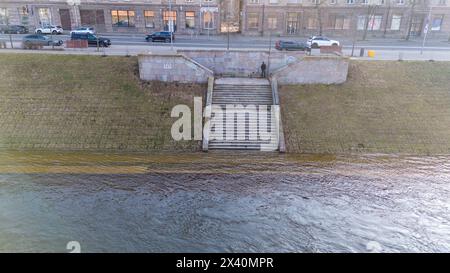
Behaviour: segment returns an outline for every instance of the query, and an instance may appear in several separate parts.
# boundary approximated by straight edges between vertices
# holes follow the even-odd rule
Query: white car
[[[313,36],[308,39],[307,44],[312,48],[319,48],[322,46],[338,46],[340,45],[339,41],[329,39],[329,38],[322,36]]]
[[[70,32],[70,34],[75,33],[86,33],[95,35],[95,33],[96,33],[94,28],[92,27],[79,27],[75,29]]]
[[[35,32],[37,34],[51,34],[55,35],[59,34],[63,34],[63,28],[60,26],[47,25],[36,29]]]

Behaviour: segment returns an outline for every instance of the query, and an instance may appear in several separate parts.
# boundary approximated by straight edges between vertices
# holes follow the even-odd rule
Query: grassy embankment
[[[179,103],[193,105],[193,95],[202,96],[206,86],[156,83],[142,84],[137,77],[137,58],[116,57],[70,56],[23,54],[0,54],[0,149],[42,149],[81,150],[148,151],[155,150],[197,150],[199,143],[195,141],[187,142],[176,142],[171,139],[170,129],[174,120],[170,116],[171,108]]]
[[[303,153],[345,153],[352,152],[375,153],[440,154],[450,154],[450,62],[411,62],[351,61],[348,81],[341,85],[327,86],[323,85],[283,86],[280,92],[288,152]]]
[[[194,95],[202,95],[207,86],[157,83],[142,84],[137,77],[137,58],[111,57],[36,55],[11,55],[1,54],[0,62],[0,149],[75,150],[147,151],[164,150],[199,150],[198,142],[175,142],[171,139],[170,128],[174,119],[170,118],[171,107],[180,103],[192,105]],[[346,84],[332,86],[318,85],[280,87],[280,92],[288,151],[295,153],[346,153],[351,152],[433,154],[450,154],[450,63],[404,62],[354,62],[350,64],[349,78]]]

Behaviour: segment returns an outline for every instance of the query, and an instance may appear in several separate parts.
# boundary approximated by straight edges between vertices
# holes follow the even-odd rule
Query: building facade
[[[11,24],[19,24],[27,26],[31,29],[47,24],[61,25],[66,31],[79,26],[94,26],[101,32],[146,33],[156,31],[173,29],[177,34],[217,34],[229,32],[238,32],[247,35],[281,35],[304,36],[321,34],[333,36],[350,36],[355,35],[404,38],[408,36],[421,36],[426,32],[431,36],[448,38],[450,34],[450,0],[33,0],[0,0],[0,25]]]

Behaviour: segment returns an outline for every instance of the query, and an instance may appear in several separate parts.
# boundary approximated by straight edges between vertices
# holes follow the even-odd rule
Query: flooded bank
[[[336,252],[446,252],[450,251],[450,157],[417,157],[385,155],[345,156],[328,156],[201,153],[187,154],[157,154],[47,153],[0,152],[0,252],[67,252],[66,245],[69,241],[79,241],[82,252]]]

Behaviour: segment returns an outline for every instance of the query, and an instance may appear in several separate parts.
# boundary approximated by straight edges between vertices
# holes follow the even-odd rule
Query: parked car
[[[37,34],[51,34],[55,35],[59,34],[63,34],[63,28],[60,26],[47,25],[36,29],[35,32]]]
[[[95,34],[95,29],[92,27],[79,27],[75,29],[70,32],[71,36],[72,34],[73,33],[84,33]]]
[[[1,26],[0,27],[0,33],[9,34],[24,34],[28,33],[28,29],[24,26],[20,25],[3,25]]]
[[[147,42],[153,41],[152,42],[160,41],[165,42],[171,42],[171,34],[172,36],[172,41],[175,41],[175,35],[171,32],[167,31],[163,31],[161,32],[157,32],[147,35],[145,39],[146,39]]]
[[[44,46],[59,46],[63,45],[64,42],[61,40],[54,40],[47,36],[36,34],[32,34],[34,35],[28,35],[23,38],[22,42],[23,48],[28,49],[34,49],[41,48]]]
[[[276,42],[275,47],[276,49],[281,51],[286,50],[293,50],[308,51],[309,49],[309,48],[308,44],[303,42],[287,41],[281,41],[281,40]]]
[[[329,39],[329,38],[322,36],[313,36],[308,39],[307,44],[312,48],[319,48],[322,46],[338,46],[340,45],[339,41]]]
[[[88,45],[93,45],[97,46],[97,42],[99,46],[105,47],[109,47],[111,44],[111,40],[103,37],[99,37],[93,34],[87,33],[72,33],[71,36],[71,40],[86,40],[88,41]]]

